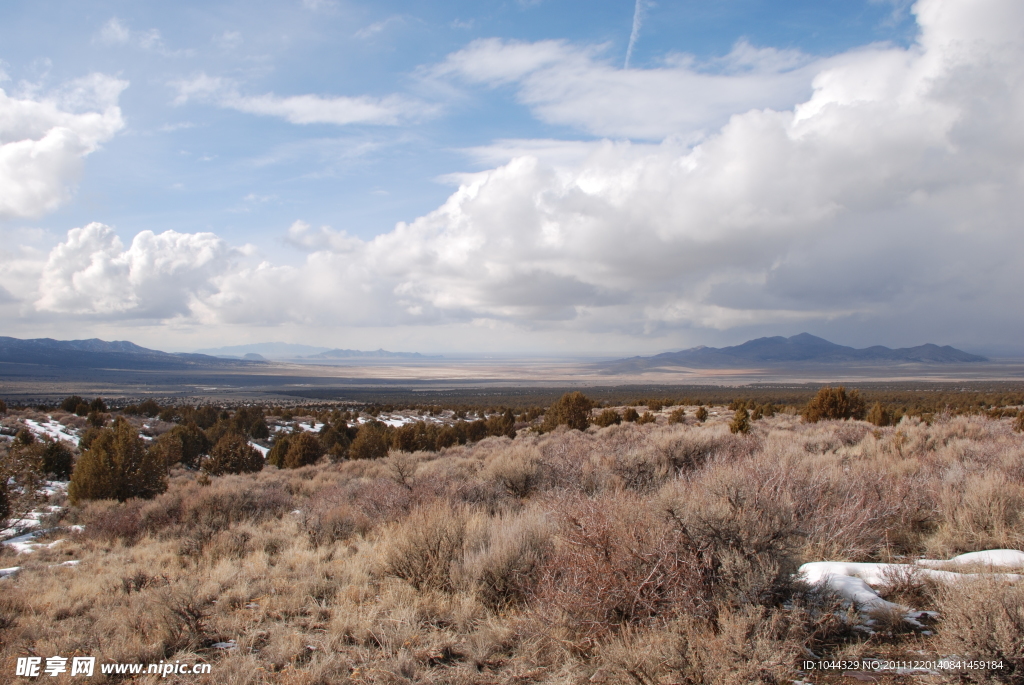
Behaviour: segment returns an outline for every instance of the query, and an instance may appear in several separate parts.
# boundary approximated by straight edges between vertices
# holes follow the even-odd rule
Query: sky
[[[154,3],[8,0],[0,11],[0,336],[121,339],[170,351],[274,341],[342,348],[473,354],[627,355],[809,332],[843,344],[905,346],[933,342],[989,354],[1024,354],[1024,234],[1021,230],[1024,173],[1024,5],[1017,0],[702,0],[439,2],[308,0]]]

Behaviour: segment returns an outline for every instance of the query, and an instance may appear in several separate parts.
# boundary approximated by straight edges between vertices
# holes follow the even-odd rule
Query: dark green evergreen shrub
[[[188,421],[173,428],[158,439],[158,444],[162,449],[166,465],[170,466],[177,463],[189,468],[198,468],[201,455],[208,452],[213,444],[204,431],[192,421]]]
[[[893,416],[890,410],[879,402],[876,402],[868,414],[866,420],[875,425],[881,427],[893,425]]]
[[[708,419],[709,414],[705,406],[699,406],[695,413],[695,418],[699,423],[703,423]]]
[[[579,391],[574,391],[563,395],[560,399],[550,406],[546,412],[542,429],[551,430],[560,425],[565,425],[572,429],[584,431],[589,425],[589,414],[593,406],[593,402]]]
[[[138,413],[150,418],[157,417],[161,411],[161,406],[152,399],[147,399],[138,405]]]
[[[283,433],[277,435],[267,456],[267,463],[278,467],[279,468],[284,468],[284,459],[289,449],[291,440],[293,436],[291,434]]]
[[[864,418],[865,410],[865,403],[857,390],[852,390],[848,395],[843,385],[836,388],[827,386],[820,389],[816,395],[805,407],[802,414],[805,420],[812,423],[824,420],[854,419],[858,420]]]
[[[100,499],[115,499],[122,501],[132,498],[150,498],[166,490],[165,468],[157,452],[148,450],[135,428],[126,420],[119,416],[111,429],[102,429],[79,458],[73,470],[68,490],[70,500],[74,504],[87,500]]]
[[[487,435],[492,436],[503,436],[511,438],[515,438],[516,434],[515,427],[515,417],[513,413],[510,409],[506,409],[503,413],[490,417],[486,422]]]
[[[61,440],[49,441],[45,444],[42,453],[42,471],[46,474],[51,474],[59,480],[63,480],[68,478],[72,472],[73,456],[70,448]]]
[[[385,424],[375,421],[370,421],[360,426],[358,432],[349,449],[349,458],[354,459],[373,459],[382,458],[387,455],[389,447],[389,439]]]
[[[733,434],[738,433],[746,434],[750,429],[750,415],[747,409],[744,407],[736,411],[730,425],[730,430]]]
[[[624,421],[631,422],[636,422],[640,417],[639,413],[632,407],[627,407],[624,411],[622,417]]]
[[[85,403],[84,399],[76,395],[72,395],[63,400],[60,406],[60,409],[68,413],[74,413],[77,407],[81,404]]]
[[[622,418],[619,413],[612,409],[604,409],[594,420],[595,425],[603,428],[608,426],[621,424]]]
[[[0,524],[6,525],[6,520],[10,513],[10,501],[8,493],[8,484],[6,478],[0,478]]]
[[[284,458],[284,467],[289,468],[295,468],[315,464],[325,452],[321,442],[315,434],[304,431],[292,436],[287,453]]]
[[[211,475],[235,474],[256,472],[262,470],[264,463],[264,459],[261,453],[250,445],[246,437],[240,433],[229,433],[221,438],[219,442],[210,450],[209,456],[202,461],[202,469]]]

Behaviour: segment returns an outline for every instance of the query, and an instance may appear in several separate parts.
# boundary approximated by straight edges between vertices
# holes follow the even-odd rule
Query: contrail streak
[[[636,42],[638,38],[640,29],[642,24],[644,0],[636,0],[631,33],[625,58],[624,69],[629,69],[631,57]]]

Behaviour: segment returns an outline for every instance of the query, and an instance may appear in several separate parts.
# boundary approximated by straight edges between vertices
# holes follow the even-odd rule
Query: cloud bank
[[[286,240],[308,252],[300,266],[240,257],[213,234],[140,233],[126,251],[108,228],[95,224],[71,231],[42,269],[36,311],[129,317],[181,317],[208,324],[336,326],[397,326],[492,321],[523,328],[655,336],[682,330],[767,329],[828,321],[855,327],[913,327],[917,335],[965,340],[987,336],[1008,340],[1024,333],[1021,299],[1024,199],[1024,6],[1012,0],[923,0],[915,6],[921,36],[910,48],[874,45],[811,64],[708,74],[681,67],[623,72],[601,63],[598,50],[559,43],[478,42],[449,57],[434,73],[479,84],[512,86],[538,117],[609,135],[666,138],[657,145],[605,140],[568,155],[527,154],[472,176],[437,210],[368,241],[298,221],[288,231]],[[794,70],[811,69],[811,95],[786,107],[745,107],[743,98],[784,97]],[[690,146],[680,136],[727,105],[735,111],[719,129]],[[608,88],[615,97],[634,92],[641,105],[599,108]],[[682,114],[661,105],[693,93],[693,108]]]
[[[0,88],[0,219],[19,217],[36,218],[55,209],[68,200],[81,173],[83,158],[95,151],[125,126],[118,103],[119,94],[128,86],[127,82],[101,74],[93,74],[68,84],[56,92],[41,98],[29,96],[13,97]]]

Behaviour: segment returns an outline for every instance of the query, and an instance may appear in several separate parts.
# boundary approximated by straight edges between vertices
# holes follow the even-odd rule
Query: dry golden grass
[[[944,614],[931,637],[895,624],[873,636],[850,630],[849,617],[834,597],[804,588],[792,575],[799,563],[816,560],[887,561],[924,555],[942,558],[979,548],[1024,548],[1024,438],[1005,420],[955,416],[927,425],[913,419],[883,430],[857,421],[807,424],[785,413],[754,422],[748,435],[729,433],[730,412],[718,407],[709,422],[698,426],[689,407],[682,423],[669,424],[667,409],[656,422],[494,439],[435,453],[392,454],[380,461],[356,461],[202,479],[192,471],[173,471],[168,491],[148,502],[96,502],[68,511],[62,525],[83,524],[84,534],[57,529],[44,539],[65,541],[27,556],[2,552],[2,566],[22,565],[20,574],[0,581],[0,668],[11,673],[17,656],[89,654],[107,661],[213,663],[210,676],[142,677],[138,682],[315,684],[322,683],[780,683],[799,678],[796,664],[808,654],[866,654],[900,649],[1008,660],[1007,682],[1022,682],[1024,641],[1021,587],[978,582],[938,589],[910,577],[892,577],[887,596]],[[77,567],[55,566],[70,559],[82,560]],[[235,650],[213,647],[231,640]]]

